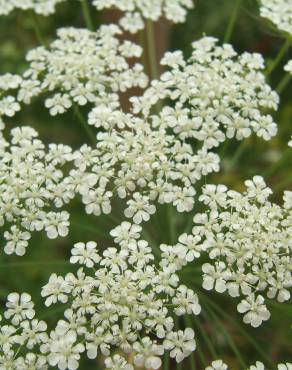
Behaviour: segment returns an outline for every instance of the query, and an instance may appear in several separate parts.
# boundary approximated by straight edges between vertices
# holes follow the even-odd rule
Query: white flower
[[[263,203],[265,202],[272,193],[272,190],[265,185],[264,179],[260,176],[254,176],[252,180],[247,180],[246,179],[245,184],[247,188],[247,193],[248,197],[255,198],[258,202]]]
[[[182,259],[188,262],[192,262],[195,258],[199,258],[202,248],[200,244],[201,238],[201,237],[197,235],[196,236],[184,234],[180,235],[179,238],[179,243],[177,244],[177,248],[178,254]]]
[[[3,97],[0,101],[0,116],[1,116],[5,115],[9,117],[13,117],[14,116],[16,112],[20,110],[20,106],[18,102],[16,102],[15,98],[12,96],[5,96],[7,97]]]
[[[203,193],[199,198],[200,201],[207,205],[211,208],[214,208],[218,206],[224,207],[226,203],[226,199],[227,197],[226,193],[227,191],[227,187],[223,185],[217,185],[207,184],[207,185],[203,187]]]
[[[81,242],[74,244],[74,246],[71,251],[72,257],[71,255],[70,261],[71,263],[75,263],[84,264],[86,267],[91,268],[95,265],[94,264],[99,262],[100,261],[100,257],[97,253],[96,246],[97,248],[97,243],[91,241],[86,243],[86,244]]]
[[[128,208],[125,209],[124,213],[127,218],[133,218],[133,220],[135,224],[139,224],[143,221],[149,221],[151,215],[155,213],[156,209],[155,205],[151,205],[149,202],[149,198],[138,193],[134,193],[133,196],[134,199],[127,202]]]
[[[20,323],[22,330],[23,328],[22,335],[22,336],[25,341],[27,337],[26,347],[31,350],[35,345],[46,342],[47,340],[47,336],[46,332],[47,328],[47,324],[43,321],[40,321],[36,319],[35,319],[31,321],[24,321]]]
[[[205,370],[227,370],[228,368],[228,367],[225,363],[224,364],[222,360],[216,360],[214,361],[213,361],[211,365],[205,368]]]
[[[58,366],[59,370],[64,370],[68,369],[70,370],[74,370],[78,368],[78,363],[80,358],[80,354],[85,350],[84,345],[80,343],[75,344],[77,340],[75,332],[69,332],[59,337],[57,336],[53,338],[49,345],[50,352],[48,355],[48,361],[51,366]]]
[[[142,228],[141,226],[125,221],[123,221],[120,225],[110,231],[110,235],[114,238],[114,242],[118,244],[123,248],[128,248],[131,244],[135,245],[136,244],[136,240],[139,239]]]
[[[26,251],[26,247],[28,246],[28,241],[31,237],[31,235],[28,231],[23,232],[20,230],[14,225],[10,228],[10,232],[6,231],[4,233],[4,237],[7,241],[7,242],[4,248],[4,252],[9,255],[13,253],[14,253],[19,256],[23,256],[24,255]]]
[[[266,370],[266,368],[262,362],[258,361],[257,361],[255,365],[249,366],[251,367],[247,370]]]
[[[194,331],[187,327],[184,331],[180,330],[177,332],[171,332],[167,334],[164,344],[165,349],[170,350],[170,356],[176,359],[176,362],[181,362],[184,358],[188,356],[194,351],[196,347],[196,343],[194,339]]]
[[[133,366],[130,364],[128,364],[124,358],[117,354],[112,357],[106,358],[105,361],[105,365],[106,369],[115,370],[134,370]]]
[[[72,105],[69,95],[65,94],[64,95],[58,94],[57,94],[50,98],[46,99],[45,104],[46,108],[49,108],[50,112],[51,115],[54,116],[58,114],[61,114],[68,110]]]
[[[43,287],[43,288],[41,293],[42,297],[47,297],[45,303],[46,306],[50,306],[50,305],[59,301],[65,304],[68,300],[67,294],[70,290],[65,281],[62,277],[58,276],[54,273],[50,276],[48,283]]]
[[[162,363],[160,358],[157,356],[159,356],[163,355],[164,351],[164,350],[163,346],[157,344],[152,342],[149,337],[143,337],[141,343],[137,342],[133,343],[133,348],[137,353],[134,358],[134,364],[140,367],[143,366],[147,369],[155,369],[153,370],[159,369]]]
[[[199,315],[201,311],[201,307],[197,296],[192,290],[183,285],[181,285],[177,290],[176,294],[172,301],[175,307],[174,312],[179,316],[187,314],[190,314]]]
[[[22,321],[26,319],[31,319],[34,317],[35,313],[34,308],[33,310],[34,305],[29,294],[25,293],[20,294],[16,293],[12,293],[8,295],[6,305],[7,309],[4,314],[5,318],[8,319],[12,318],[11,321],[14,325],[17,325]]]
[[[226,272],[226,267],[225,263],[220,261],[221,262],[216,262],[215,267],[208,263],[203,264],[202,266],[202,270],[204,274],[203,277],[203,288],[207,290],[211,290],[214,288],[217,292],[222,293],[226,290],[226,280],[228,276]]]
[[[258,295],[256,298],[254,294],[252,294],[245,299],[240,302],[237,307],[238,312],[242,313],[246,313],[245,314],[243,318],[244,323],[249,324],[251,324],[251,326],[256,327],[260,326],[262,322],[268,320],[270,317],[270,312],[269,312],[264,304],[264,299],[262,296]]]
[[[292,368],[292,363],[290,363],[286,362],[288,363],[283,364],[285,363],[278,364],[278,370],[291,370]]]
[[[47,233],[48,238],[53,239],[57,238],[59,235],[63,237],[67,235],[69,231],[68,229],[69,223],[69,219],[70,215],[67,212],[63,211],[59,213],[57,213],[51,212],[46,215],[45,224],[45,229]]]

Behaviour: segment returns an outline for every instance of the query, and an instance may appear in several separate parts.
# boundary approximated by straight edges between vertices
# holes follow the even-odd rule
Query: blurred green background
[[[269,368],[275,368],[275,364],[283,360],[292,360],[292,335],[291,330],[292,304],[269,304],[273,317],[259,329],[252,329],[243,324],[240,316],[236,311],[237,301],[224,295],[205,293],[201,288],[200,268],[195,266],[181,274],[182,281],[195,289],[202,301],[203,313],[196,320],[187,323],[183,321],[178,322],[178,326],[192,325],[196,331],[198,348],[194,356],[198,370],[218,357],[229,363],[231,369],[241,369],[259,360],[264,361]],[[5,297],[12,291],[27,291],[32,295],[40,316],[53,325],[65,306],[45,308],[39,294],[41,288],[47,281],[52,272],[62,274],[76,269],[68,264],[70,248],[75,242],[96,240],[101,248],[109,247],[112,242],[107,233],[122,220],[123,204],[116,199],[113,207],[114,211],[112,216],[95,217],[86,215],[80,202],[76,200],[70,204],[71,226],[68,237],[51,241],[46,238],[45,233],[34,234],[25,257],[7,256],[0,251],[0,293],[1,305],[5,304]],[[279,128],[279,133],[272,141],[266,142],[253,136],[240,146],[234,139],[225,149],[221,173],[209,177],[206,181],[225,184],[239,190],[243,189],[243,181],[256,174],[264,176],[269,184],[275,191],[273,200],[280,203],[283,189],[292,189],[292,149],[287,149],[287,143],[292,133],[292,86],[291,81],[282,92],[279,110],[274,116]],[[58,5],[56,14],[49,17],[35,16],[29,12],[15,11],[9,16],[0,18],[0,73],[22,73],[26,68],[25,53],[40,44],[34,29],[34,23],[36,19],[47,44],[54,39],[57,28],[67,26],[84,27],[81,5],[78,1],[71,0]],[[204,35],[213,35],[222,41],[227,38],[228,29],[237,1],[233,0],[196,0],[196,8],[189,12],[186,24],[175,26],[161,22],[157,27],[162,27],[165,32],[157,33],[158,54],[162,54],[165,49],[182,49],[187,57],[191,51],[190,43]],[[262,53],[268,65],[273,62],[285,40],[266,20],[260,18],[257,3],[253,0],[243,0],[229,40],[239,52],[245,51]],[[20,125],[29,125],[37,129],[43,142],[67,143],[75,149],[88,140],[86,134],[72,112],[51,118],[41,99],[26,107],[9,122],[5,131],[7,136],[11,128]],[[182,232],[191,230],[192,215],[178,215],[165,207],[160,207],[153,220],[145,225],[144,238],[156,245],[163,243],[174,243]],[[284,77],[283,65],[292,57],[291,47],[268,78],[270,84],[275,90]],[[117,19],[115,14],[109,12],[100,14],[92,6],[91,14],[97,28],[102,23]],[[99,362],[84,361],[79,369],[102,369]],[[190,366],[187,358],[182,365],[187,370]],[[171,211],[171,218],[163,216]],[[170,368],[175,368],[174,364],[170,363]],[[2,232],[0,242],[3,246]]]

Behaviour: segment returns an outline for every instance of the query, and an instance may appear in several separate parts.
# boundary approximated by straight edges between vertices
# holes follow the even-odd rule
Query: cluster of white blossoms
[[[288,34],[288,38],[292,36],[292,0],[260,0],[261,4],[260,11],[261,16],[266,18],[270,20],[277,28],[279,30]],[[284,70],[287,72],[292,74],[292,60],[285,65]]]
[[[0,370],[47,370],[47,361],[46,357],[39,353],[39,349],[40,345],[48,342],[47,328],[47,324],[43,321],[35,318],[34,305],[29,294],[25,293],[20,294],[16,293],[10,293],[7,299],[6,308],[3,319],[0,315]]]
[[[66,0],[0,0],[0,15],[7,15],[15,9],[30,10],[34,10],[36,13],[41,14],[45,16],[49,15],[55,12],[55,8],[57,4],[62,2]]]
[[[193,235],[202,250],[209,254],[210,262],[202,264],[203,278],[203,288],[207,290],[215,290],[220,293],[226,292],[233,297],[241,297],[241,301],[237,307],[238,311],[244,314],[243,321],[254,327],[260,326],[262,322],[270,318],[270,313],[266,306],[264,295],[270,299],[275,299],[279,302],[284,302],[290,299],[289,289],[292,285],[291,271],[292,261],[292,241],[291,237],[292,221],[292,192],[287,190],[284,194],[284,207],[271,203],[268,199],[272,192],[266,185],[262,177],[256,175],[253,179],[245,182],[247,190],[242,194],[232,190],[228,190],[225,185],[206,185],[199,199],[211,209],[207,212],[194,215]]]
[[[181,23],[185,21],[189,9],[194,8],[193,0],[111,0],[89,0],[97,10],[110,9],[118,9],[124,13],[119,22],[122,28],[133,33],[144,28],[145,25],[144,20],[156,21],[162,16],[175,23]],[[0,15],[7,15],[16,9],[27,10],[32,10],[41,15],[48,16],[56,11],[56,5],[67,0],[0,0]]]
[[[94,359],[101,354],[106,357],[106,369],[133,369],[122,356],[109,357],[116,348],[127,356],[132,353],[135,366],[143,366],[147,369],[159,369],[162,363],[160,357],[168,350],[171,357],[180,362],[196,349],[193,330],[189,328],[175,331],[173,314],[180,316],[187,314],[198,315],[201,310],[197,295],[185,286],[179,284],[179,279],[176,273],[185,263],[172,247],[161,246],[161,261],[155,265],[152,249],[145,240],[140,239],[141,226],[124,222],[110,232],[119,248],[110,247],[98,254],[96,242],[76,243],[72,250],[71,262],[83,265],[76,274],[68,273],[64,278],[53,273],[41,292],[47,307],[58,302],[69,304],[63,319],[58,321],[47,342],[41,346],[42,353],[46,355],[51,366],[73,370],[77,368],[81,353],[86,352],[88,359]]]
[[[261,16],[270,20],[280,31],[284,31],[290,35],[292,35],[292,0],[260,0],[260,12]]]
[[[219,156],[205,149],[201,149],[194,153],[191,145],[168,133],[163,124],[154,126],[150,122],[118,110],[113,111],[109,106],[98,106],[89,115],[89,123],[106,130],[98,133],[96,148],[92,148],[87,145],[82,146],[79,150],[74,153],[75,167],[69,174],[66,184],[75,192],[79,192],[86,207],[86,212],[93,215],[107,214],[111,212],[111,198],[116,194],[126,202],[125,216],[132,219],[138,224],[149,219],[156,210],[155,204],[172,203],[180,213],[193,210],[195,192],[194,185],[201,177],[219,170]],[[153,119],[157,123],[161,118],[154,115]]]
[[[6,141],[1,133],[0,138],[0,157],[1,161],[0,170],[0,226],[5,227],[4,238],[6,242],[4,249],[5,253],[10,254],[24,255],[32,232],[36,231],[45,230],[49,238],[55,238],[59,235],[64,236],[68,234],[69,214],[59,209],[74,196],[66,187],[62,170],[62,166],[71,159],[71,147],[60,144],[49,144],[47,149],[42,141],[38,139],[38,134],[32,127],[24,127],[11,129],[11,142]]]
[[[148,19],[156,22],[161,16],[165,16],[169,20],[175,23],[180,23],[185,21],[187,14],[187,10],[193,7],[193,0],[115,0],[93,0],[93,5],[99,10],[113,8],[119,9],[120,11],[124,12],[123,16],[120,21],[120,25],[126,30],[134,33],[144,28],[144,19]]]
[[[192,328],[180,326],[179,316],[200,315],[201,309],[197,294],[180,280],[186,266],[191,269],[197,262],[202,268],[203,288],[208,291],[214,290],[240,299],[236,309],[243,315],[243,322],[256,328],[271,317],[265,299],[290,300],[292,260],[292,191],[285,191],[282,206],[270,202],[271,191],[259,175],[245,182],[247,190],[242,193],[230,190],[224,185],[200,185],[202,179],[220,168],[219,146],[227,139],[243,140],[253,133],[268,141],[278,132],[270,112],[278,109],[279,97],[266,82],[263,72],[265,65],[261,55],[248,53],[238,54],[229,43],[220,46],[214,37],[205,37],[193,43],[191,57],[186,60],[181,51],[167,52],[161,62],[166,71],[149,85],[143,66],[134,60],[142,56],[143,48],[124,38],[122,28],[134,33],[143,28],[145,20],[156,21],[162,16],[174,22],[184,22],[193,0],[91,0],[91,4],[99,10],[113,8],[124,12],[119,25],[102,25],[96,32],[71,27],[59,29],[57,39],[47,47],[41,46],[27,53],[28,69],[20,76],[8,73],[0,77],[0,225],[4,227],[5,253],[23,256],[33,232],[44,230],[50,239],[68,235],[70,214],[63,208],[74,198],[80,198],[88,215],[112,214],[116,197],[126,219],[109,232],[115,244],[99,251],[95,241],[77,242],[71,250],[70,263],[80,265],[76,272],[60,276],[53,272],[41,292],[46,307],[60,304],[64,311],[51,327],[35,318],[34,306],[28,293],[12,293],[8,295],[4,319],[0,315],[0,370],[77,370],[83,356],[93,361],[99,356],[105,358],[104,367],[111,370],[160,369],[165,353],[179,363],[196,350],[195,334]],[[97,130],[93,146],[85,144],[73,152],[69,146],[61,144],[44,145],[33,128],[25,127],[11,129],[11,141],[4,138],[4,117],[13,117],[21,108],[21,104],[28,104],[40,96],[52,116],[65,113],[71,108],[80,116],[79,106],[87,108],[88,116],[82,120]],[[142,223],[150,220],[160,204],[172,204],[180,213],[193,211],[197,190],[203,211],[195,215],[192,234],[182,233],[175,245],[152,246],[141,238]],[[268,18],[282,30],[291,34],[291,0],[282,1],[262,0],[261,14]],[[34,11],[44,15],[53,14],[56,5],[65,0],[0,0],[0,14],[8,14],[15,8]],[[134,87],[145,89],[142,96],[131,96],[131,112],[125,112],[120,104],[121,94]],[[221,360],[215,360],[205,370],[227,370],[227,365]],[[247,370],[264,370],[266,366],[258,362]],[[291,363],[277,365],[279,370],[291,370]],[[288,73],[292,71],[290,61],[285,68]]]
[[[28,53],[26,58],[29,63],[29,67],[24,73],[22,77],[9,74],[0,76],[0,117],[5,115],[11,117],[20,109],[19,103],[30,104],[33,98],[42,95],[46,96],[45,105],[53,116],[65,112],[74,105],[84,106],[89,103],[95,106],[106,105],[116,105],[119,98],[117,92],[124,92],[128,89],[134,87],[146,88],[148,80],[143,70],[143,66],[138,63],[130,65],[127,60],[140,57],[142,52],[141,47],[129,41],[120,41],[118,37],[122,32],[117,25],[103,25],[96,33],[85,29],[69,28],[58,29],[58,38],[47,48],[42,46],[32,50]]]
[[[162,364],[161,356],[166,352],[179,363],[197,349],[192,328],[175,330],[174,316],[199,315],[201,310],[197,295],[179,281],[178,272],[191,261],[200,256],[199,238],[183,235],[176,246],[160,245],[161,258],[156,262],[152,249],[145,240],[140,240],[141,226],[124,222],[115,228],[110,233],[118,247],[109,247],[100,253],[97,248],[97,243],[90,241],[86,243],[76,243],[72,249],[71,263],[82,265],[75,274],[69,273],[63,277],[53,273],[41,291],[47,307],[60,303],[65,305],[64,315],[56,324],[53,330],[47,330],[46,322],[35,319],[34,306],[28,293],[11,293],[8,297],[4,316],[7,321],[1,322],[0,335],[0,370],[45,370],[49,368],[57,368],[61,370],[73,370],[78,369],[82,355],[94,361],[101,354],[105,359],[105,369],[118,370],[134,370],[134,366],[150,369],[159,369]],[[215,360],[206,370],[227,370],[227,365],[221,360]],[[248,370],[265,370],[264,364],[258,362]],[[291,363],[278,365],[278,370],[291,370]],[[209,230],[213,229],[210,222]],[[132,358],[131,364],[127,361]]]
[[[217,39],[210,37],[205,37],[192,44],[193,50],[191,57],[186,62],[181,51],[167,52],[162,60],[162,64],[168,66],[169,70],[162,74],[159,80],[154,80],[141,98],[132,97],[134,112],[146,115],[151,111],[160,100],[169,99],[173,102],[174,107],[164,106],[160,113],[160,125],[162,120],[164,125],[172,129],[176,135],[182,139],[195,138],[204,142],[204,147],[208,149],[216,147],[227,138],[235,138],[239,140],[246,138],[253,132],[267,141],[276,134],[277,128],[271,115],[267,114],[267,110],[277,110],[279,99],[277,94],[266,84],[264,75],[261,71],[264,67],[264,60],[260,54],[251,54],[246,52],[241,55],[237,54],[231,45],[216,46]]]
[[[210,366],[209,366],[204,370],[226,370],[228,369],[228,365],[226,364],[221,360],[216,360],[212,362]],[[257,361],[255,365],[251,365],[247,370],[267,370],[267,369],[263,363],[259,361]],[[280,370],[292,370],[292,364],[287,362],[288,363],[281,363],[277,365],[277,369]]]

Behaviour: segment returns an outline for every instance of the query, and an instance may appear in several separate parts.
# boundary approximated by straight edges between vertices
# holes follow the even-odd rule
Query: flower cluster
[[[0,116],[6,115],[11,116],[20,109],[19,103],[29,104],[33,98],[42,94],[46,96],[45,105],[49,110],[51,115],[62,114],[75,104],[81,106],[90,103],[97,106],[104,105],[111,105],[116,106],[118,101],[118,92],[123,92],[132,87],[145,87],[147,83],[147,78],[143,71],[142,65],[138,63],[130,65],[127,59],[140,57],[142,50],[139,46],[129,41],[120,41],[118,37],[122,31],[116,25],[101,26],[97,32],[92,32],[85,29],[63,28],[58,30],[58,38],[51,44],[49,49],[42,46],[32,50],[26,55],[30,66],[21,77],[7,74],[0,78]],[[10,92],[17,89],[16,97]]]
[[[261,16],[270,20],[280,31],[284,31],[290,35],[292,35],[292,0],[260,0],[261,5],[260,8],[260,12]]]
[[[124,13],[120,21],[120,25],[126,30],[134,33],[144,28],[144,20],[148,19],[156,22],[160,17],[164,16],[169,20],[175,23],[180,23],[185,21],[187,15],[187,11],[193,7],[193,0],[107,0],[93,0],[92,3],[98,10],[108,9],[112,8],[120,10]],[[0,15],[7,15],[15,9],[28,10],[32,10],[41,15],[47,16],[55,12],[57,3],[58,4],[66,0],[0,0]]]
[[[66,211],[58,210],[74,196],[66,187],[61,167],[71,159],[71,148],[61,144],[50,144],[46,149],[35,130],[29,127],[11,129],[11,141],[7,142],[4,137],[0,135],[0,157],[1,161],[0,170],[0,225],[8,228],[4,233],[5,244],[4,251],[8,254],[15,253],[20,256],[24,255],[32,232],[44,229],[49,238],[68,235],[69,215]]]
[[[228,369],[228,365],[226,364],[221,360],[214,360],[211,365],[206,368],[205,370],[226,370]],[[247,370],[267,370],[267,369],[263,363],[259,361],[257,361],[255,365],[251,365]],[[287,362],[288,363],[282,363],[277,365],[277,369],[280,370],[291,370],[292,368],[292,364]]]
[[[30,10],[34,10],[36,13],[41,14],[46,16],[55,12],[55,8],[57,4],[62,2],[66,0],[0,0],[0,15],[7,15],[15,9]]]
[[[153,126],[152,122],[124,113],[120,110],[113,110],[107,106],[98,106],[89,115],[89,123],[105,131],[98,133],[96,149],[85,145],[74,153],[75,163],[75,168],[69,173],[67,185],[82,195],[82,200],[86,207],[86,212],[98,215],[111,213],[111,199],[115,193],[122,199],[126,200],[125,216],[134,220],[138,224],[149,219],[156,209],[155,204],[172,203],[179,212],[189,211],[193,209],[195,192],[194,185],[203,175],[219,170],[219,159],[218,155],[203,149],[194,153],[191,145],[180,140],[173,135],[167,133],[167,129],[162,125]],[[157,123],[160,118],[156,116],[152,119]]]
[[[175,23],[185,22],[187,11],[193,7],[193,0],[116,0],[93,0],[93,4],[98,10],[112,8],[118,9],[125,13],[120,21],[120,25],[126,30],[134,33],[144,27],[144,23],[143,19],[149,19],[156,22],[161,16],[165,16],[169,20]]]
[[[206,148],[217,147],[226,137],[241,140],[251,135],[253,131],[261,138],[268,140],[276,134],[277,128],[271,115],[267,114],[268,109],[277,109],[279,99],[277,94],[265,83],[265,77],[261,71],[264,67],[264,62],[261,54],[251,54],[246,52],[239,56],[230,45],[216,46],[217,39],[209,37],[205,37],[193,43],[193,51],[189,60],[185,61],[180,51],[167,52],[162,60],[162,64],[168,66],[169,70],[163,74],[159,80],[154,80],[141,98],[132,98],[135,112],[141,112],[147,115],[160,99],[171,99],[174,104],[174,108],[166,107],[162,108],[160,115],[165,125],[171,128],[181,138],[196,138],[203,141]]]
[[[201,249],[209,254],[210,262],[202,265],[203,275],[203,288],[210,290],[214,289],[220,293],[227,291],[231,297],[243,297],[237,308],[239,312],[244,314],[243,321],[255,327],[261,326],[262,321],[269,320],[270,314],[265,304],[264,294],[270,299],[275,299],[279,302],[284,302],[290,299],[289,289],[292,285],[291,273],[292,251],[291,229],[292,225],[292,192],[285,192],[283,207],[269,202],[268,198],[272,192],[266,185],[262,177],[256,176],[252,179],[245,182],[247,190],[242,194],[232,190],[228,190],[225,185],[206,185],[199,199],[210,208],[209,212],[195,215],[194,220],[193,235],[201,240]]]
[[[40,345],[47,342],[48,338],[47,333],[47,325],[44,321],[34,318],[35,314],[34,305],[29,294],[25,293],[20,294],[16,293],[12,293],[8,295],[6,307],[4,314],[5,320],[0,318],[0,370],[27,370],[31,369],[38,370],[47,370],[47,361],[45,356],[39,354],[39,349]]]
[[[96,242],[77,243],[72,250],[71,262],[83,265],[75,274],[69,273],[64,277],[52,274],[47,284],[43,287],[42,294],[47,306],[59,302],[69,304],[63,319],[58,322],[47,342],[41,346],[42,353],[47,355],[49,364],[60,369],[76,370],[81,353],[86,351],[88,359],[94,359],[101,353],[108,358],[115,348],[126,354],[133,353],[135,366],[143,366],[147,369],[158,369],[161,365],[161,357],[165,351],[169,351],[171,357],[180,362],[196,348],[193,329],[188,329],[175,331],[172,313],[179,315],[192,314],[199,315],[201,308],[196,294],[185,286],[180,284],[176,273],[186,262],[179,257],[172,247],[161,246],[161,260],[158,265],[154,265],[154,256],[151,248],[146,241],[140,239],[141,227],[124,222],[110,232],[120,248],[110,247],[98,254]],[[133,369],[121,356],[106,359],[106,368],[121,369]]]

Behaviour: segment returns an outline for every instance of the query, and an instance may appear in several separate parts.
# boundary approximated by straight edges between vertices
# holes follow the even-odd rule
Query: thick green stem
[[[96,138],[94,134],[91,130],[87,122],[84,118],[78,106],[79,105],[73,104],[74,114],[75,112],[75,114],[85,131],[92,144],[95,146],[96,144]]]
[[[157,79],[159,75],[158,67],[157,54],[155,38],[154,31],[154,25],[152,21],[151,20],[147,20],[146,26],[147,40],[147,44],[149,60],[150,70],[152,80],[153,79]]]
[[[277,56],[274,60],[269,66],[267,69],[266,73],[266,77],[268,77],[274,70],[279,64],[284,56],[288,50],[290,46],[291,42],[290,38],[289,40],[288,38],[282,46]]]
[[[169,370],[169,365],[170,361],[169,354],[167,353],[164,354],[163,363],[163,370]]]
[[[81,3],[83,15],[85,22],[86,26],[89,30],[94,31],[95,28],[94,27],[93,22],[91,17],[90,12],[89,6],[87,0],[82,0]]]
[[[240,7],[242,0],[236,0],[234,8],[228,25],[224,36],[224,43],[228,43],[230,41],[238,15],[240,8]]]
[[[277,87],[276,88],[277,93],[280,94],[282,93],[289,83],[292,78],[292,74],[290,73],[286,73],[282,79],[279,83]]]

